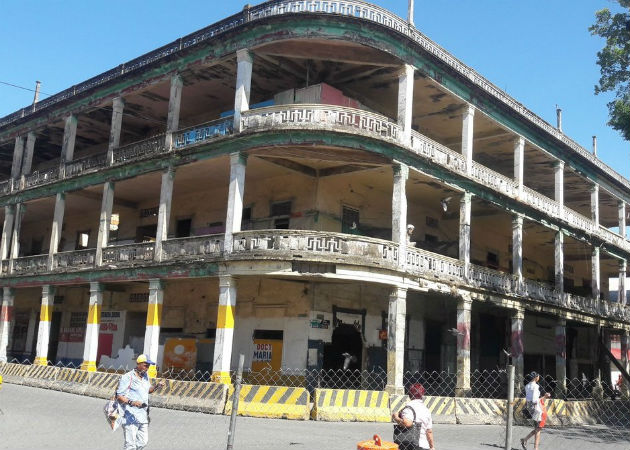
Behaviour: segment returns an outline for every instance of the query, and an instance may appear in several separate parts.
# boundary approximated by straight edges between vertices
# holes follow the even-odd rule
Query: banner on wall
[[[282,354],[283,342],[282,340],[268,339],[254,339],[253,346],[253,351],[251,369],[253,371],[260,371],[264,369],[276,371],[280,370],[282,363]]]

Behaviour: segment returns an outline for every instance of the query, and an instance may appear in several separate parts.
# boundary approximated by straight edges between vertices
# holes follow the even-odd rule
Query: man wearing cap
[[[400,411],[392,414],[392,418],[394,422],[407,428],[414,426],[419,428],[419,437],[418,442],[413,444],[401,443],[400,450],[435,450],[433,433],[432,428],[432,418],[431,413],[423,402],[423,398],[425,393],[425,389],[421,384],[417,383],[411,385],[409,389],[409,396],[411,399]]]
[[[526,450],[527,442],[531,437],[534,437],[534,449],[539,450],[540,435],[545,423],[543,406],[544,400],[550,397],[550,393],[545,393],[541,398],[540,393],[540,387],[538,383],[540,376],[537,372],[531,372],[529,375],[530,382],[525,386],[526,400],[526,404],[525,406],[531,418],[534,422],[534,429],[526,436],[520,439],[521,445],[524,450]]]
[[[137,367],[131,371],[123,375],[119,382],[117,390],[117,399],[123,405],[125,411],[123,424],[124,442],[124,450],[142,450],[146,445],[148,441],[148,425],[149,421],[148,412],[148,396],[158,388],[164,386],[163,380],[156,384],[151,384],[147,374],[149,367],[155,363],[148,360],[147,355],[141,354],[137,359]]]

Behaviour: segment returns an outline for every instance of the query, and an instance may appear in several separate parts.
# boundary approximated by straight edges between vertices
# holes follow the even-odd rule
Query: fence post
[[[508,384],[507,413],[506,430],[505,450],[511,450],[511,446],[513,429],[513,414],[514,392],[514,388],[515,368],[512,364],[507,366]]]
[[[239,363],[235,383],[233,396],[232,407],[229,430],[228,433],[227,450],[232,450],[233,448],[236,420],[237,413],[242,379],[242,375],[244,363],[244,355],[240,353],[239,358]]]

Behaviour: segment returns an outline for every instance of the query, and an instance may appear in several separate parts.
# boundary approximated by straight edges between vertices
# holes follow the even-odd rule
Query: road
[[[114,432],[108,430],[102,410],[105,400],[5,383],[0,391],[0,449],[122,449],[123,439],[121,429]],[[342,449],[355,450],[357,442],[370,438],[377,432],[386,440],[391,439],[392,425],[379,423],[350,423],[280,420],[237,417],[234,449],[271,450]],[[224,450],[226,446],[229,417],[156,408],[152,408],[148,450],[175,449],[198,450]],[[505,431],[499,426],[436,425],[434,429],[437,450],[486,450],[499,449]],[[630,440],[611,442],[610,436],[601,432],[592,433],[581,430],[545,430],[540,449],[577,449],[630,450]],[[516,427],[514,445],[518,442],[516,437],[526,434],[527,429]]]

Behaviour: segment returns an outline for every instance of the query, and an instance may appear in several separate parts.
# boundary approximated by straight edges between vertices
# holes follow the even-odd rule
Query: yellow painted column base
[[[85,361],[81,364],[80,369],[81,370],[86,370],[84,371],[94,372],[97,370],[95,361]]]
[[[230,373],[228,372],[213,372],[211,379],[212,382],[224,384],[231,384],[231,380]]]
[[[153,379],[157,377],[157,368],[155,365],[151,365],[147,371],[147,374],[150,379]]]
[[[48,365],[48,361],[46,357],[36,357],[33,362],[33,365],[37,365],[46,366]]]

